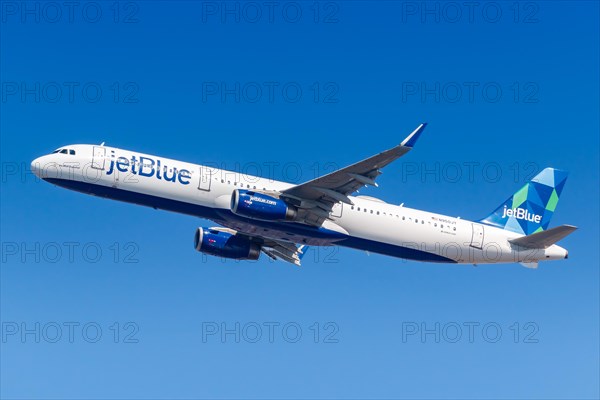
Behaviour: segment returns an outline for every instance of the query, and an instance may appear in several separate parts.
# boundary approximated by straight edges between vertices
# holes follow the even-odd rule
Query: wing
[[[304,212],[302,216],[305,222],[310,224],[319,225],[327,218],[334,204],[341,202],[348,204],[353,204],[347,196],[366,185],[377,186],[375,180],[381,173],[381,169],[410,151],[425,128],[427,123],[422,123],[400,144],[395,147],[344,168],[282,191],[281,197]]]

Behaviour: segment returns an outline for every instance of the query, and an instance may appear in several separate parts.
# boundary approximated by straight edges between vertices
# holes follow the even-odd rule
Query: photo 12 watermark
[[[402,1],[400,5],[401,9],[400,19],[402,23],[416,22],[423,24],[496,24],[509,22],[515,24],[536,24],[540,22],[540,3],[529,1]]]
[[[436,81],[431,82],[419,81],[403,81],[401,87],[401,103],[442,104],[491,104],[504,103],[527,104],[537,104],[541,102],[540,95],[540,86],[538,82],[532,81],[515,81],[509,82],[487,81],[450,81],[446,82]]]
[[[204,25],[208,23],[231,24],[296,24],[301,23],[324,24],[337,24],[340,20],[342,2],[326,1],[202,1],[201,6],[201,21]]]
[[[241,104],[254,104],[258,103],[273,104],[293,104],[304,103],[327,104],[336,104],[340,102],[340,87],[338,83],[333,81],[313,81],[309,82],[291,81],[250,81],[246,82],[234,81],[202,81],[201,98],[202,103]]]
[[[1,98],[1,103],[42,104],[63,104],[86,103],[91,104],[100,103],[135,104],[140,102],[140,87],[138,83],[133,81],[117,81],[109,82],[87,81],[35,81],[31,82],[21,81],[2,81]]]
[[[332,265],[341,263],[340,253],[341,247],[333,245],[331,246],[307,246],[302,248],[302,251],[299,255],[301,258],[302,265],[309,263],[313,265],[319,264]],[[249,259],[251,260],[230,258],[208,254],[204,252],[200,252],[200,263],[205,264],[214,264],[216,261],[222,264],[242,265],[249,264],[259,264],[264,265],[265,263],[272,264],[280,264],[284,261],[280,259],[275,259],[261,254],[261,256],[257,259]]]
[[[401,331],[401,339],[402,343],[453,343],[496,343],[505,342],[525,344],[536,344],[540,342],[538,336],[540,328],[537,323],[529,321],[524,323],[514,322],[507,324],[491,321],[482,322],[476,321],[469,321],[459,322],[455,321],[437,322],[413,321],[403,321]]]
[[[471,184],[480,183],[496,183],[505,180],[516,183],[521,183],[531,179],[543,170],[543,167],[536,162],[530,161],[519,161],[510,163],[491,161],[487,162],[473,161],[457,161],[441,162],[437,161],[423,162],[409,162],[400,162],[400,171],[399,178],[402,183],[413,181],[417,181],[423,183],[467,183]]]
[[[85,24],[96,24],[104,22],[116,24],[135,24],[140,22],[140,6],[143,2],[130,1],[17,1],[0,1],[1,20],[3,24]]]
[[[18,321],[2,321],[1,326],[1,340],[3,344],[19,343],[23,344],[28,343],[66,343],[70,344],[77,343],[84,343],[93,344],[98,343],[139,344],[139,326],[135,321],[102,323],[95,321],[36,321],[32,322]]]
[[[50,241],[46,242],[40,241],[4,241],[0,243],[2,264],[54,264],[58,263],[75,264],[96,264],[102,262],[118,264],[136,264],[140,262],[139,255],[140,247],[138,243],[131,241],[123,243],[119,242],[103,243],[92,241],[81,242],[77,241]]]
[[[242,343],[285,343],[292,344],[302,342],[318,344],[334,344],[339,343],[339,333],[340,329],[337,323],[329,321],[323,322],[302,323],[293,321],[265,321],[261,322],[251,321],[203,321],[201,328],[202,343],[233,343],[237,344]]]

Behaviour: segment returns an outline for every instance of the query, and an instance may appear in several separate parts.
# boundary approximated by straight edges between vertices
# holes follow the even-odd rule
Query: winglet
[[[422,123],[406,138],[404,140],[401,144],[403,146],[412,148],[425,128],[427,124],[428,123]]]

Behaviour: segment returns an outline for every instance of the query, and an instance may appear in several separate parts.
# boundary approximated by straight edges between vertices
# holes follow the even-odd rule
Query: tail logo
[[[484,218],[480,222],[524,235],[547,230],[551,219],[555,211],[567,178],[568,172],[552,168],[545,168],[504,202],[499,205],[488,217]]]
[[[517,219],[524,220],[536,223],[540,223],[543,216],[534,214],[525,209],[521,208],[516,208],[512,209],[504,205],[502,218],[513,217]]]

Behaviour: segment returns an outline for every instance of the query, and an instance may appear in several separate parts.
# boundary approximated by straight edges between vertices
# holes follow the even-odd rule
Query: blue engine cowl
[[[242,189],[238,189],[233,192],[231,200],[231,211],[235,214],[246,217],[251,218],[270,221],[290,221],[295,219],[297,215],[297,210],[282,200],[265,194]]]
[[[246,260],[257,260],[260,255],[261,249],[259,245],[250,241],[247,237],[242,236],[223,231],[201,227],[196,230],[194,241],[194,246],[197,251],[216,256],[233,259]]]

